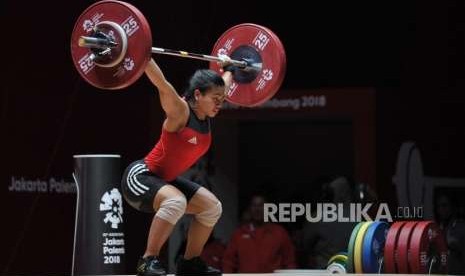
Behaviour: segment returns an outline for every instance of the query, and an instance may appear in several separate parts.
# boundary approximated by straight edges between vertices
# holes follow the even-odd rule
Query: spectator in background
[[[312,223],[307,221],[304,225],[302,232],[303,240],[303,245],[305,249],[305,262],[302,268],[322,269],[326,268],[327,262],[331,256],[343,251],[347,252],[347,246],[352,231],[356,224],[352,222],[316,222]],[[348,217],[350,207],[350,203],[354,201],[353,186],[346,177],[337,177],[331,181],[322,185],[322,195],[319,201],[336,203],[342,203],[344,208],[344,216]]]
[[[465,275],[465,221],[457,216],[456,210],[458,209],[451,198],[451,197],[445,194],[441,194],[436,198],[435,207],[436,221],[444,233],[447,241],[449,252],[449,258],[448,262],[449,270],[449,274],[454,275]]]
[[[264,209],[265,198],[261,195],[254,195],[249,206],[250,222],[242,224],[239,228],[235,230],[223,256],[223,273],[270,273],[277,269],[292,269],[296,267],[294,247],[286,230],[281,226],[277,224],[264,222]]]

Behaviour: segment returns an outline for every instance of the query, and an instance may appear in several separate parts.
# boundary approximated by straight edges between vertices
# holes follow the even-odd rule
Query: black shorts
[[[121,181],[123,195],[126,200],[131,206],[140,211],[151,213],[154,213],[153,204],[153,200],[159,189],[165,185],[170,184],[180,190],[185,196],[188,202],[201,186],[200,185],[185,178],[179,177],[172,181],[166,182],[158,176],[150,171],[143,160],[139,160],[130,164],[126,169],[123,175],[122,182]]]

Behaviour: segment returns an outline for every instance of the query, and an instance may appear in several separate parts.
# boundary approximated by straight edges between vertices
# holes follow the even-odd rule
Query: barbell
[[[71,39],[71,53],[74,65],[81,76],[92,85],[98,88],[113,90],[120,89],[130,86],[144,73],[145,69],[153,54],[161,54],[210,61],[209,68],[220,74],[221,70],[220,63],[228,62],[240,69],[233,72],[233,80],[226,94],[226,100],[234,104],[250,107],[259,105],[274,96],[279,89],[284,79],[286,68],[286,55],[283,45],[277,35],[267,28],[256,24],[246,23],[234,26],[227,30],[216,42],[210,55],[193,53],[189,52],[156,47],[152,47],[152,34],[148,21],[137,8],[126,2],[111,0],[103,0],[95,3],[86,9],[79,17],[75,24]]]

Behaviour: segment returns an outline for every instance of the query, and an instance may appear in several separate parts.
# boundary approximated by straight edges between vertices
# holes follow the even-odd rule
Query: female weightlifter
[[[150,276],[166,275],[166,271],[162,266],[158,258],[160,250],[172,231],[175,224],[185,213],[195,215],[188,231],[186,250],[183,257],[177,262],[176,275],[221,275],[220,271],[206,265],[199,257],[205,244],[222,212],[221,202],[208,190],[193,182],[179,176],[194,164],[208,149],[211,142],[210,119],[216,116],[220,110],[225,97],[225,91],[229,86],[232,79],[232,72],[238,68],[224,62],[222,77],[212,70],[201,69],[196,71],[189,81],[189,86],[183,97],[180,97],[175,89],[165,78],[163,72],[152,58],[145,71],[146,74],[157,89],[162,107],[166,115],[163,125],[160,139],[144,159],[135,161],[128,166],[123,175],[122,184],[123,195],[130,205],[140,211],[155,213],[150,227],[146,249],[137,266],[137,275]]]

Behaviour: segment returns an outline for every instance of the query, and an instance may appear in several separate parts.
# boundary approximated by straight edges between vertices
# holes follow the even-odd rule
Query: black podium
[[[77,200],[74,245],[72,268],[72,275],[118,275],[125,274],[125,242],[123,212],[123,198],[120,191],[121,173],[119,155],[103,154],[99,155],[74,155],[74,177],[77,187]]]

